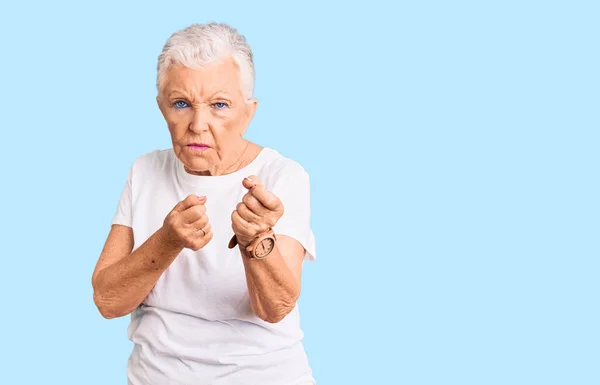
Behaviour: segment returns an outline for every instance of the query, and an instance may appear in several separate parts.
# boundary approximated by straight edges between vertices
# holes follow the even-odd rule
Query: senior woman
[[[254,73],[252,53],[244,37],[227,24],[193,24],[173,34],[166,43],[158,59],[157,104],[166,121],[172,140],[172,148],[152,151],[136,158],[131,167],[106,241],[93,274],[94,302],[103,316],[109,319],[132,314],[127,336],[134,344],[127,368],[129,384],[247,384],[315,384],[303,345],[297,302],[300,292],[303,261],[315,259],[315,238],[310,226],[310,188],[308,174],[298,163],[269,148],[250,142],[243,137],[257,107],[253,94]]]

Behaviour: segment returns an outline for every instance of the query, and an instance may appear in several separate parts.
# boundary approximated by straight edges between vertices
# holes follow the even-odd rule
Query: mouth
[[[206,150],[211,148],[211,147],[205,144],[197,143],[192,143],[187,145],[188,148],[195,151],[201,151]]]

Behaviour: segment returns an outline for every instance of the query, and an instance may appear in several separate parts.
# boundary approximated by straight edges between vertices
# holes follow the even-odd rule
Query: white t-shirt
[[[246,176],[257,175],[268,190],[280,198],[284,206],[284,213],[274,228],[275,233],[287,235],[299,241],[306,248],[305,260],[315,260],[315,239],[310,224],[310,189],[309,176],[299,164],[271,149],[265,147],[249,165],[233,173],[221,176],[198,176],[187,173],[171,148],[166,150],[156,150],[139,157],[133,163],[112,223],[132,227],[134,236],[134,250],[146,241],[163,223],[165,217],[177,203],[191,194],[207,195],[206,210],[214,235],[212,240],[203,248],[195,252],[185,248],[164,273],[141,305],[132,314],[127,336],[135,344],[127,366],[129,383],[134,385],[199,384],[223,385],[234,384],[286,385],[315,384],[303,345],[298,306],[277,324],[267,323],[254,315],[250,303],[242,258],[238,248],[228,249],[227,245],[232,235],[231,214],[246,192],[241,180]]]

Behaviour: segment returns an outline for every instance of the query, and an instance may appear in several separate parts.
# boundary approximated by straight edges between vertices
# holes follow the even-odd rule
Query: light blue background
[[[299,161],[311,175],[318,261],[306,265],[300,302],[306,349],[318,383],[324,384],[600,384],[599,359],[599,164],[600,94],[598,40],[600,36],[598,2],[560,1],[359,2],[300,2],[293,4],[189,1],[128,4],[117,2],[29,2],[0,5],[2,218],[0,384],[125,384],[125,364],[132,347],[126,336],[128,317],[107,321],[100,316],[92,302],[91,274],[105,240],[131,161],[145,152],[171,146],[168,132],[155,103],[155,60],[169,34],[194,22],[228,22],[247,36],[255,54],[259,108],[247,137]]]

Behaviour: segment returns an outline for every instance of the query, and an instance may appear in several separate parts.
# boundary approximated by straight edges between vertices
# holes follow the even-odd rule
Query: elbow
[[[116,313],[105,309],[99,308],[100,313],[102,316],[104,318],[108,320],[120,317],[121,316]]]
[[[257,312],[257,316],[264,321],[268,323],[275,324],[281,322],[295,307],[298,299],[298,295],[293,295],[287,300],[276,303],[271,306],[265,307],[263,311]]]
[[[122,311],[115,306],[104,300],[101,296],[94,292],[94,302],[98,310],[104,319],[111,319],[118,318],[124,316],[128,314],[128,312]]]
[[[283,312],[279,312],[281,313],[271,314],[264,314],[266,315],[259,316],[262,320],[268,323],[275,324],[279,323],[280,322],[286,317],[289,312],[285,313]]]
[[[120,314],[109,308],[102,307],[98,307],[98,309],[103,318],[110,320],[111,319],[118,318],[124,315],[125,314]]]

